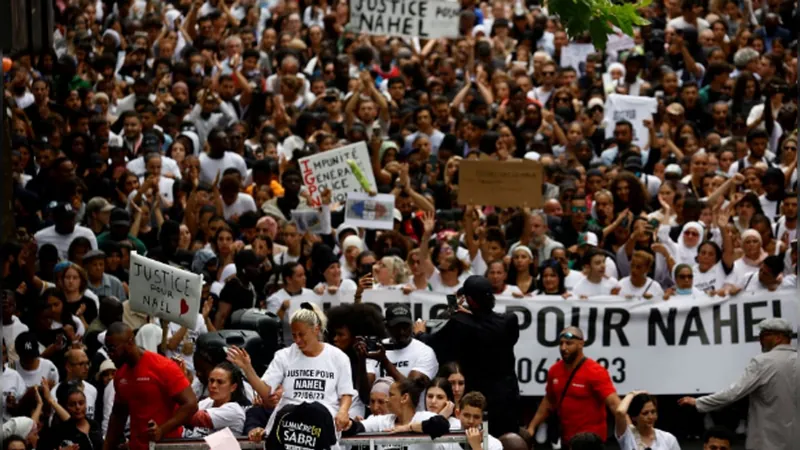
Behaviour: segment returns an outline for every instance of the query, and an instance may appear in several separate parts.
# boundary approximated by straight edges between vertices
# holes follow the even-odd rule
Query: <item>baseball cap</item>
[[[677,164],[669,164],[665,169],[665,174],[673,174],[678,176],[682,176],[682,171],[681,167]]]
[[[604,103],[602,99],[595,97],[588,101],[587,108],[590,110],[596,107],[604,108]]]
[[[66,202],[50,202],[49,209],[54,218],[66,218],[71,216],[74,217],[76,213],[72,205]]]
[[[39,344],[35,334],[33,332],[27,331],[19,334],[15,340],[14,347],[18,355],[22,358],[26,359],[35,358],[40,355]]]
[[[585,232],[578,235],[577,243],[579,246],[584,245],[598,246],[598,239],[597,235],[593,232]]]
[[[86,208],[86,213],[99,212],[109,212],[113,210],[114,206],[103,197],[94,197],[87,203]]]
[[[84,264],[92,260],[99,258],[105,258],[106,256],[105,252],[101,250],[90,250],[83,256],[83,260],[82,260]]]
[[[624,169],[636,172],[642,172],[643,168],[641,157],[637,156],[630,156],[625,159],[624,165]]]
[[[336,99],[340,99],[341,97],[341,91],[338,89],[334,87],[330,87],[325,90],[324,97],[336,97]]]
[[[684,114],[685,110],[683,106],[680,104],[676,102],[669,105],[666,109],[667,113],[671,114],[672,115],[680,115]]]
[[[759,322],[758,326],[761,332],[773,332],[786,333],[791,334],[793,331],[791,324],[787,321],[783,319],[779,318],[770,318]]]
[[[387,325],[390,327],[404,323],[409,325],[413,323],[411,311],[409,305],[405,304],[395,304],[386,310],[385,314]]]
[[[264,259],[259,257],[251,250],[242,250],[235,255],[234,262],[237,269],[241,269],[242,268],[251,265],[256,265],[260,264]]]
[[[494,298],[493,290],[491,284],[487,278],[477,275],[470,275],[465,281],[462,287],[457,291],[457,295],[468,297],[479,304],[483,304],[487,300],[493,300]]]
[[[131,222],[130,215],[125,209],[119,208],[114,208],[111,212],[110,225],[130,226]]]

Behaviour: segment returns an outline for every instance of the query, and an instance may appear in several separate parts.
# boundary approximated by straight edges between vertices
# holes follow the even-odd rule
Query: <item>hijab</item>
[[[742,257],[743,262],[749,266],[757,269],[760,265],[763,260],[768,256],[767,252],[763,248],[763,243],[762,238],[759,232],[754,229],[748,229],[742,233],[741,239],[743,244],[745,239],[752,237],[756,238],[759,243],[760,255],[755,259],[751,259],[744,255]]]
[[[698,222],[693,221],[686,223],[681,231],[677,244],[677,252],[675,260],[676,264],[687,264],[691,265],[695,263],[695,259],[697,255],[700,244],[702,243],[705,232],[704,226]],[[689,229],[694,230],[699,234],[699,238],[697,244],[691,247],[687,246],[684,240],[684,232]]]

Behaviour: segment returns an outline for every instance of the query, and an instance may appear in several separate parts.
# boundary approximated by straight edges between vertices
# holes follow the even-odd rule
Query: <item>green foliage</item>
[[[648,25],[649,21],[639,16],[637,10],[648,6],[652,0],[641,0],[637,3],[616,4],[611,0],[550,0],[548,4],[549,13],[558,15],[565,27],[569,36],[573,38],[581,36],[588,32],[595,47],[599,49],[605,48],[609,35],[614,33],[614,25],[627,35],[633,36],[634,27]]]

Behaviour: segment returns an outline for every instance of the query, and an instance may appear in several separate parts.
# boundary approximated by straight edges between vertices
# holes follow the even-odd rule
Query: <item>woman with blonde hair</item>
[[[409,272],[405,262],[399,256],[383,256],[373,267],[373,276],[376,281],[375,287],[392,288],[400,287],[406,284],[409,279]]]
[[[258,428],[249,433],[250,440],[261,441],[268,434],[274,424],[275,414],[288,405],[297,405],[309,402],[319,402],[328,409],[336,429],[340,431],[349,425],[350,420],[348,412],[356,392],[353,386],[350,362],[346,354],[335,346],[324,342],[323,333],[327,324],[327,318],[319,306],[305,302],[291,316],[290,322],[293,345],[276,352],[272,361],[263,376],[259,377],[252,365],[250,357],[246,351],[235,346],[228,349],[228,360],[243,371],[247,380],[263,400],[277,395],[280,399],[265,429]]]

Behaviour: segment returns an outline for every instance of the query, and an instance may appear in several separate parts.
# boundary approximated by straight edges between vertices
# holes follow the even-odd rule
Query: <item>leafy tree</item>
[[[572,38],[579,37],[588,32],[595,47],[599,49],[605,48],[609,35],[614,33],[614,25],[627,35],[632,36],[634,27],[649,25],[649,21],[643,18],[638,14],[637,10],[648,6],[652,0],[641,0],[637,3],[616,3],[611,0],[548,0],[548,11],[559,16],[566,29],[568,35]]]

